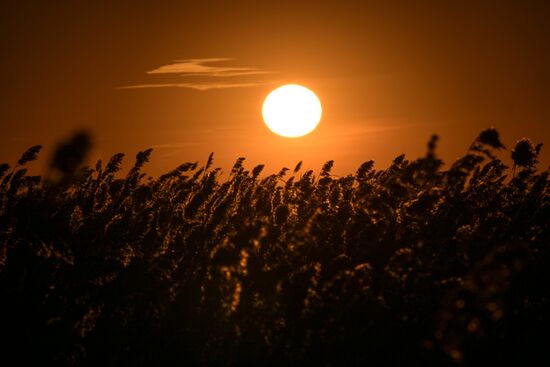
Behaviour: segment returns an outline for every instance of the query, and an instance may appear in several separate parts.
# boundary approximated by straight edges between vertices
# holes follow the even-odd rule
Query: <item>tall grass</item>
[[[100,160],[93,168],[81,166],[91,139],[84,133],[59,146],[46,178],[28,175],[25,166],[37,157],[41,146],[31,147],[14,166],[0,164],[0,329],[4,359],[16,356],[21,363],[139,365],[186,364],[245,365],[255,362],[277,365],[423,364],[430,365],[518,362],[544,357],[550,323],[549,171],[535,170],[540,148],[524,138],[512,151],[512,171],[494,153],[504,148],[495,129],[487,129],[473,142],[466,155],[444,169],[436,153],[437,136],[429,140],[426,156],[410,161],[399,155],[387,169],[376,170],[372,161],[364,162],[355,173],[342,177],[331,176],[332,161],[325,163],[318,176],[309,171],[283,169],[275,175],[262,176],[262,165],[246,170],[244,157],[237,160],[226,180],[220,181],[220,168],[213,168],[212,154],[204,166],[188,162],[153,180],[142,171],[153,151],[138,152],[134,167],[124,176],[118,175],[124,155],[116,153],[105,166]]]

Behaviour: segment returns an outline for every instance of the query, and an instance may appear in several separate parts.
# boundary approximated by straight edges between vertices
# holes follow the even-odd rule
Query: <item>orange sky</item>
[[[14,162],[23,150],[34,144],[45,144],[43,162],[56,142],[80,127],[89,129],[96,137],[92,161],[123,151],[131,162],[137,150],[154,147],[153,159],[146,172],[160,174],[185,161],[204,161],[212,150],[217,164],[227,169],[238,156],[247,156],[248,167],[265,162],[268,172],[278,171],[282,166],[292,167],[301,159],[305,167],[317,169],[328,159],[335,159],[335,173],[353,172],[363,161],[374,159],[378,167],[385,167],[396,156],[405,152],[411,159],[423,154],[431,133],[441,135],[440,154],[448,163],[462,154],[481,129],[495,125],[509,149],[523,135],[550,145],[550,6],[542,1],[427,1],[406,2],[342,1],[334,2],[266,1],[149,1],[93,1],[84,5],[73,2],[19,1],[8,0],[0,2],[0,81],[1,161]],[[324,117],[316,131],[304,138],[290,139],[276,136],[265,127],[261,119],[261,103],[270,90],[285,83],[300,83],[315,91],[324,106]],[[550,146],[543,147],[542,165],[550,165]],[[199,60],[209,58],[231,59],[207,63]]]

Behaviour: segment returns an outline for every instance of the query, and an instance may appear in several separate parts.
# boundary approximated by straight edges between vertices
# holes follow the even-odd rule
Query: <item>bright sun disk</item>
[[[262,113],[264,121],[267,126],[272,132],[285,137],[293,138],[303,136],[313,131],[320,122],[322,114],[322,108],[319,100],[315,93],[305,87],[295,84],[288,84],[277,88],[270,93],[266,98],[263,104]]]

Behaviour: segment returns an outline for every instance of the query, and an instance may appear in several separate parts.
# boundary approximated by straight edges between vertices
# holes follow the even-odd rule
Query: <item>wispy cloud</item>
[[[264,74],[269,74],[272,72],[252,67],[219,66],[222,62],[234,61],[234,59],[228,58],[204,58],[202,59],[195,59],[177,60],[170,64],[164,65],[152,70],[145,72],[150,75],[161,74],[177,74],[181,77],[202,77],[202,80],[195,81],[143,84],[119,87],[119,89],[163,88],[177,87],[178,88],[189,88],[203,91],[213,89],[239,88],[256,86],[266,83],[261,81],[240,80],[242,81],[235,80],[235,77],[243,77],[256,76]]]
[[[265,83],[256,82],[244,83],[217,83],[195,82],[190,83],[175,83],[153,84],[149,84],[137,85],[121,87],[118,89],[128,89],[151,88],[165,88],[169,87],[186,88],[201,90],[235,88],[250,87],[260,85]]]
[[[265,74],[269,72],[257,68],[247,67],[212,66],[208,64],[219,63],[225,61],[231,61],[234,59],[226,58],[212,58],[208,59],[190,59],[178,61],[172,64],[165,65],[153,70],[147,72],[147,74],[167,74],[174,73],[179,74],[182,76],[200,76],[225,77],[247,75]]]

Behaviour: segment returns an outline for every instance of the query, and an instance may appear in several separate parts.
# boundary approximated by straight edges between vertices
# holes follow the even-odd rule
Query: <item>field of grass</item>
[[[256,361],[264,365],[457,365],[523,363],[541,358],[547,361],[550,324],[550,198],[549,171],[536,166],[540,147],[523,138],[511,151],[513,166],[507,168],[494,152],[504,149],[495,130],[487,128],[474,141],[465,155],[444,169],[436,153],[437,136],[429,140],[426,156],[411,161],[399,155],[387,169],[376,170],[370,160],[345,177],[331,176],[332,161],[327,162],[317,175],[298,166],[266,177],[261,166],[245,169],[244,158],[239,158],[225,181],[209,159],[207,164],[186,163],[155,179],[141,173],[151,154],[151,149],[137,154],[135,165],[126,175],[117,175],[124,154],[114,155],[108,163],[82,167],[90,139],[83,133],[58,147],[45,177],[27,175],[26,164],[36,159],[41,147],[31,147],[12,167],[0,164],[0,328],[2,359],[15,358],[22,364],[89,365],[250,365]]]

